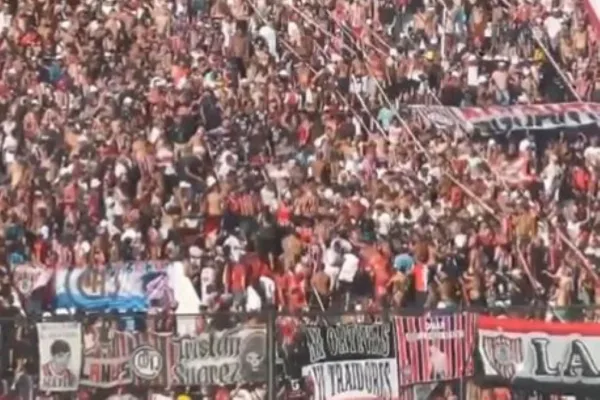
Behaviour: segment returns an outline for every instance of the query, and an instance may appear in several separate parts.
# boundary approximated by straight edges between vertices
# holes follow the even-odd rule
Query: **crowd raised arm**
[[[3,317],[35,321],[62,313],[95,319],[87,309],[70,305],[54,291],[54,276],[64,269],[91,271],[82,282],[89,291],[102,290],[105,274],[119,266],[144,262],[179,263],[195,292],[188,304],[175,294],[152,297],[144,313],[161,316],[158,331],[178,330],[170,315],[182,306],[188,314],[204,313],[186,333],[199,333],[222,320],[205,316],[218,311],[257,312],[273,309],[294,315],[310,310],[330,313],[475,309],[481,312],[542,318],[549,321],[596,320],[597,270],[600,258],[598,110],[590,102],[597,99],[598,46],[592,17],[577,0],[517,1],[332,0],[327,2],[252,0],[99,0],[5,0],[0,7],[0,231],[4,260],[0,289]],[[17,345],[8,369],[21,371],[31,325],[1,332]],[[139,312],[138,308],[109,304],[101,307],[119,321],[119,312]],[[35,266],[36,277],[27,289],[17,266]]]

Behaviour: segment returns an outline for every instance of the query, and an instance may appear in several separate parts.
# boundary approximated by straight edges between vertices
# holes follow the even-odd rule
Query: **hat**
[[[50,231],[48,226],[46,224],[39,229],[39,235],[45,240],[49,238],[49,235]]]
[[[523,93],[517,97],[517,102],[523,104],[529,103],[529,97],[524,93]]]
[[[139,233],[132,228],[128,228],[121,236],[121,240],[124,241],[128,239],[130,239],[132,240],[137,238]]]
[[[459,234],[455,237],[454,242],[456,247],[459,248],[465,248],[463,247],[467,244],[468,238],[465,234]]]
[[[210,187],[214,186],[217,182],[217,181],[213,176],[209,176],[206,181],[207,186]]]
[[[191,246],[189,250],[189,256],[194,258],[198,258],[202,256],[203,253],[201,248],[197,246]]]

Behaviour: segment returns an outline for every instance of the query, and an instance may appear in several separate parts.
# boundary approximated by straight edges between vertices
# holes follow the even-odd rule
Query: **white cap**
[[[529,97],[524,93],[522,93],[522,94],[518,96],[517,101],[518,102],[523,104],[524,103],[529,103]]]
[[[85,242],[82,242],[80,247],[81,251],[85,254],[88,254],[91,250],[91,246],[89,242],[87,241],[83,241]]]
[[[189,256],[192,257],[196,258],[201,257],[203,252],[202,251],[199,246],[191,246],[189,250]]]
[[[212,176],[209,176],[206,181],[207,186],[210,187],[211,187],[217,183],[216,179]]]
[[[39,229],[39,235],[45,240],[47,240],[49,237],[49,228],[46,224]]]
[[[118,179],[119,178],[127,173],[127,169],[123,164],[119,163],[118,162],[115,166],[115,175]]]
[[[99,22],[95,20],[93,20],[88,26],[88,27],[91,33],[97,30],[100,26]]]
[[[90,187],[93,188],[97,188],[101,185],[101,181],[99,179],[95,178],[93,178],[90,183]]]
[[[454,242],[456,247],[459,248],[464,248],[467,243],[468,239],[466,235],[464,234],[459,234],[455,237]]]
[[[121,236],[121,240],[123,241],[127,239],[131,239],[132,240],[139,236],[137,231],[136,231],[132,228],[128,228]]]

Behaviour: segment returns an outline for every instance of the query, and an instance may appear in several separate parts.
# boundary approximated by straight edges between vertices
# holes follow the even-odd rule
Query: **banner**
[[[37,323],[38,338],[39,362],[40,366],[39,373],[39,386],[42,391],[55,392],[72,391],[77,390],[80,380],[80,376],[82,356],[82,335],[81,324],[76,322],[65,322],[63,323],[51,322],[49,323]]]
[[[497,378],[517,384],[533,384],[537,387],[546,387],[551,384],[583,387],[600,385],[600,326],[596,323],[555,323],[516,319],[502,319],[481,316],[479,320],[479,351],[486,377]]]
[[[549,104],[535,104],[529,105],[519,104],[510,106],[468,107],[463,108],[439,106],[411,106],[414,111],[427,116],[434,124],[443,128],[458,126],[470,132],[475,130],[484,135],[502,134],[513,131],[526,130],[548,130],[575,129],[600,123],[600,104],[581,102],[571,102],[573,103]]]
[[[329,400],[358,398],[397,399],[399,395],[398,374],[398,365],[395,352],[393,325],[389,323],[378,324],[348,325],[309,327],[304,327],[308,357],[308,363],[302,367],[302,375],[313,393],[313,400]]]
[[[419,105],[410,105],[409,108],[413,111],[413,115],[416,115],[422,121],[429,126],[433,125],[437,128],[449,130],[450,129],[454,129],[458,126],[465,128],[465,122],[458,112],[459,109],[455,107]]]
[[[36,290],[45,287],[51,279],[54,271],[44,266],[40,266],[29,264],[20,264],[13,267],[13,279],[15,287],[20,294],[27,298]]]
[[[115,331],[110,325],[104,324],[91,330],[91,339],[86,341],[83,360],[82,385],[95,388],[110,388],[131,384],[142,386],[195,386],[226,385],[249,382],[263,383],[267,380],[266,331],[264,327],[241,328],[191,336],[178,337],[170,333],[148,333]]]
[[[463,378],[472,375],[474,363],[472,357],[475,346],[474,330],[475,326],[475,315],[470,313],[458,313],[446,315],[408,316],[395,318],[396,325],[399,366],[403,367],[400,372],[400,385],[403,386]]]
[[[174,299],[174,294],[170,276],[171,265],[161,262],[144,261],[132,263],[108,265],[102,268],[82,268],[60,269],[55,272],[55,283],[56,307],[75,308],[85,311],[101,311],[112,309],[123,311],[131,310],[142,311],[146,310],[152,300],[159,302],[168,307]]]

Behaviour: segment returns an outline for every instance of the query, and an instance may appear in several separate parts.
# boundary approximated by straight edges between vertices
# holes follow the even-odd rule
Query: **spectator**
[[[52,273],[68,268],[92,268],[88,286],[100,291],[106,267],[124,261],[162,260],[181,263],[202,307],[191,298],[182,303],[152,301],[151,318],[114,316],[115,329],[196,332],[234,326],[234,318],[209,315],[221,311],[259,311],[271,308],[298,313],[313,308],[342,312],[365,308],[374,309],[498,307],[548,303],[546,320],[567,321],[575,317],[570,309],[580,302],[595,304],[598,230],[596,131],[558,133],[543,138],[505,130],[485,144],[475,135],[453,129],[406,104],[466,107],[514,106],[589,100],[596,95],[596,38],[578,3],[563,1],[557,6],[499,1],[382,2],[377,6],[339,0],[329,4],[251,1],[85,1],[7,1],[0,10],[0,44],[1,158],[0,231],[6,263],[1,275],[0,308],[6,317],[57,311],[46,280],[25,298],[10,287],[22,281],[15,272],[18,265],[33,263]],[[16,357],[3,357],[5,371],[27,369],[36,361],[19,350],[35,341],[31,327],[2,327],[2,340],[15,345]],[[185,330],[173,316],[178,307],[206,313]],[[242,388],[249,397],[261,388]]]

